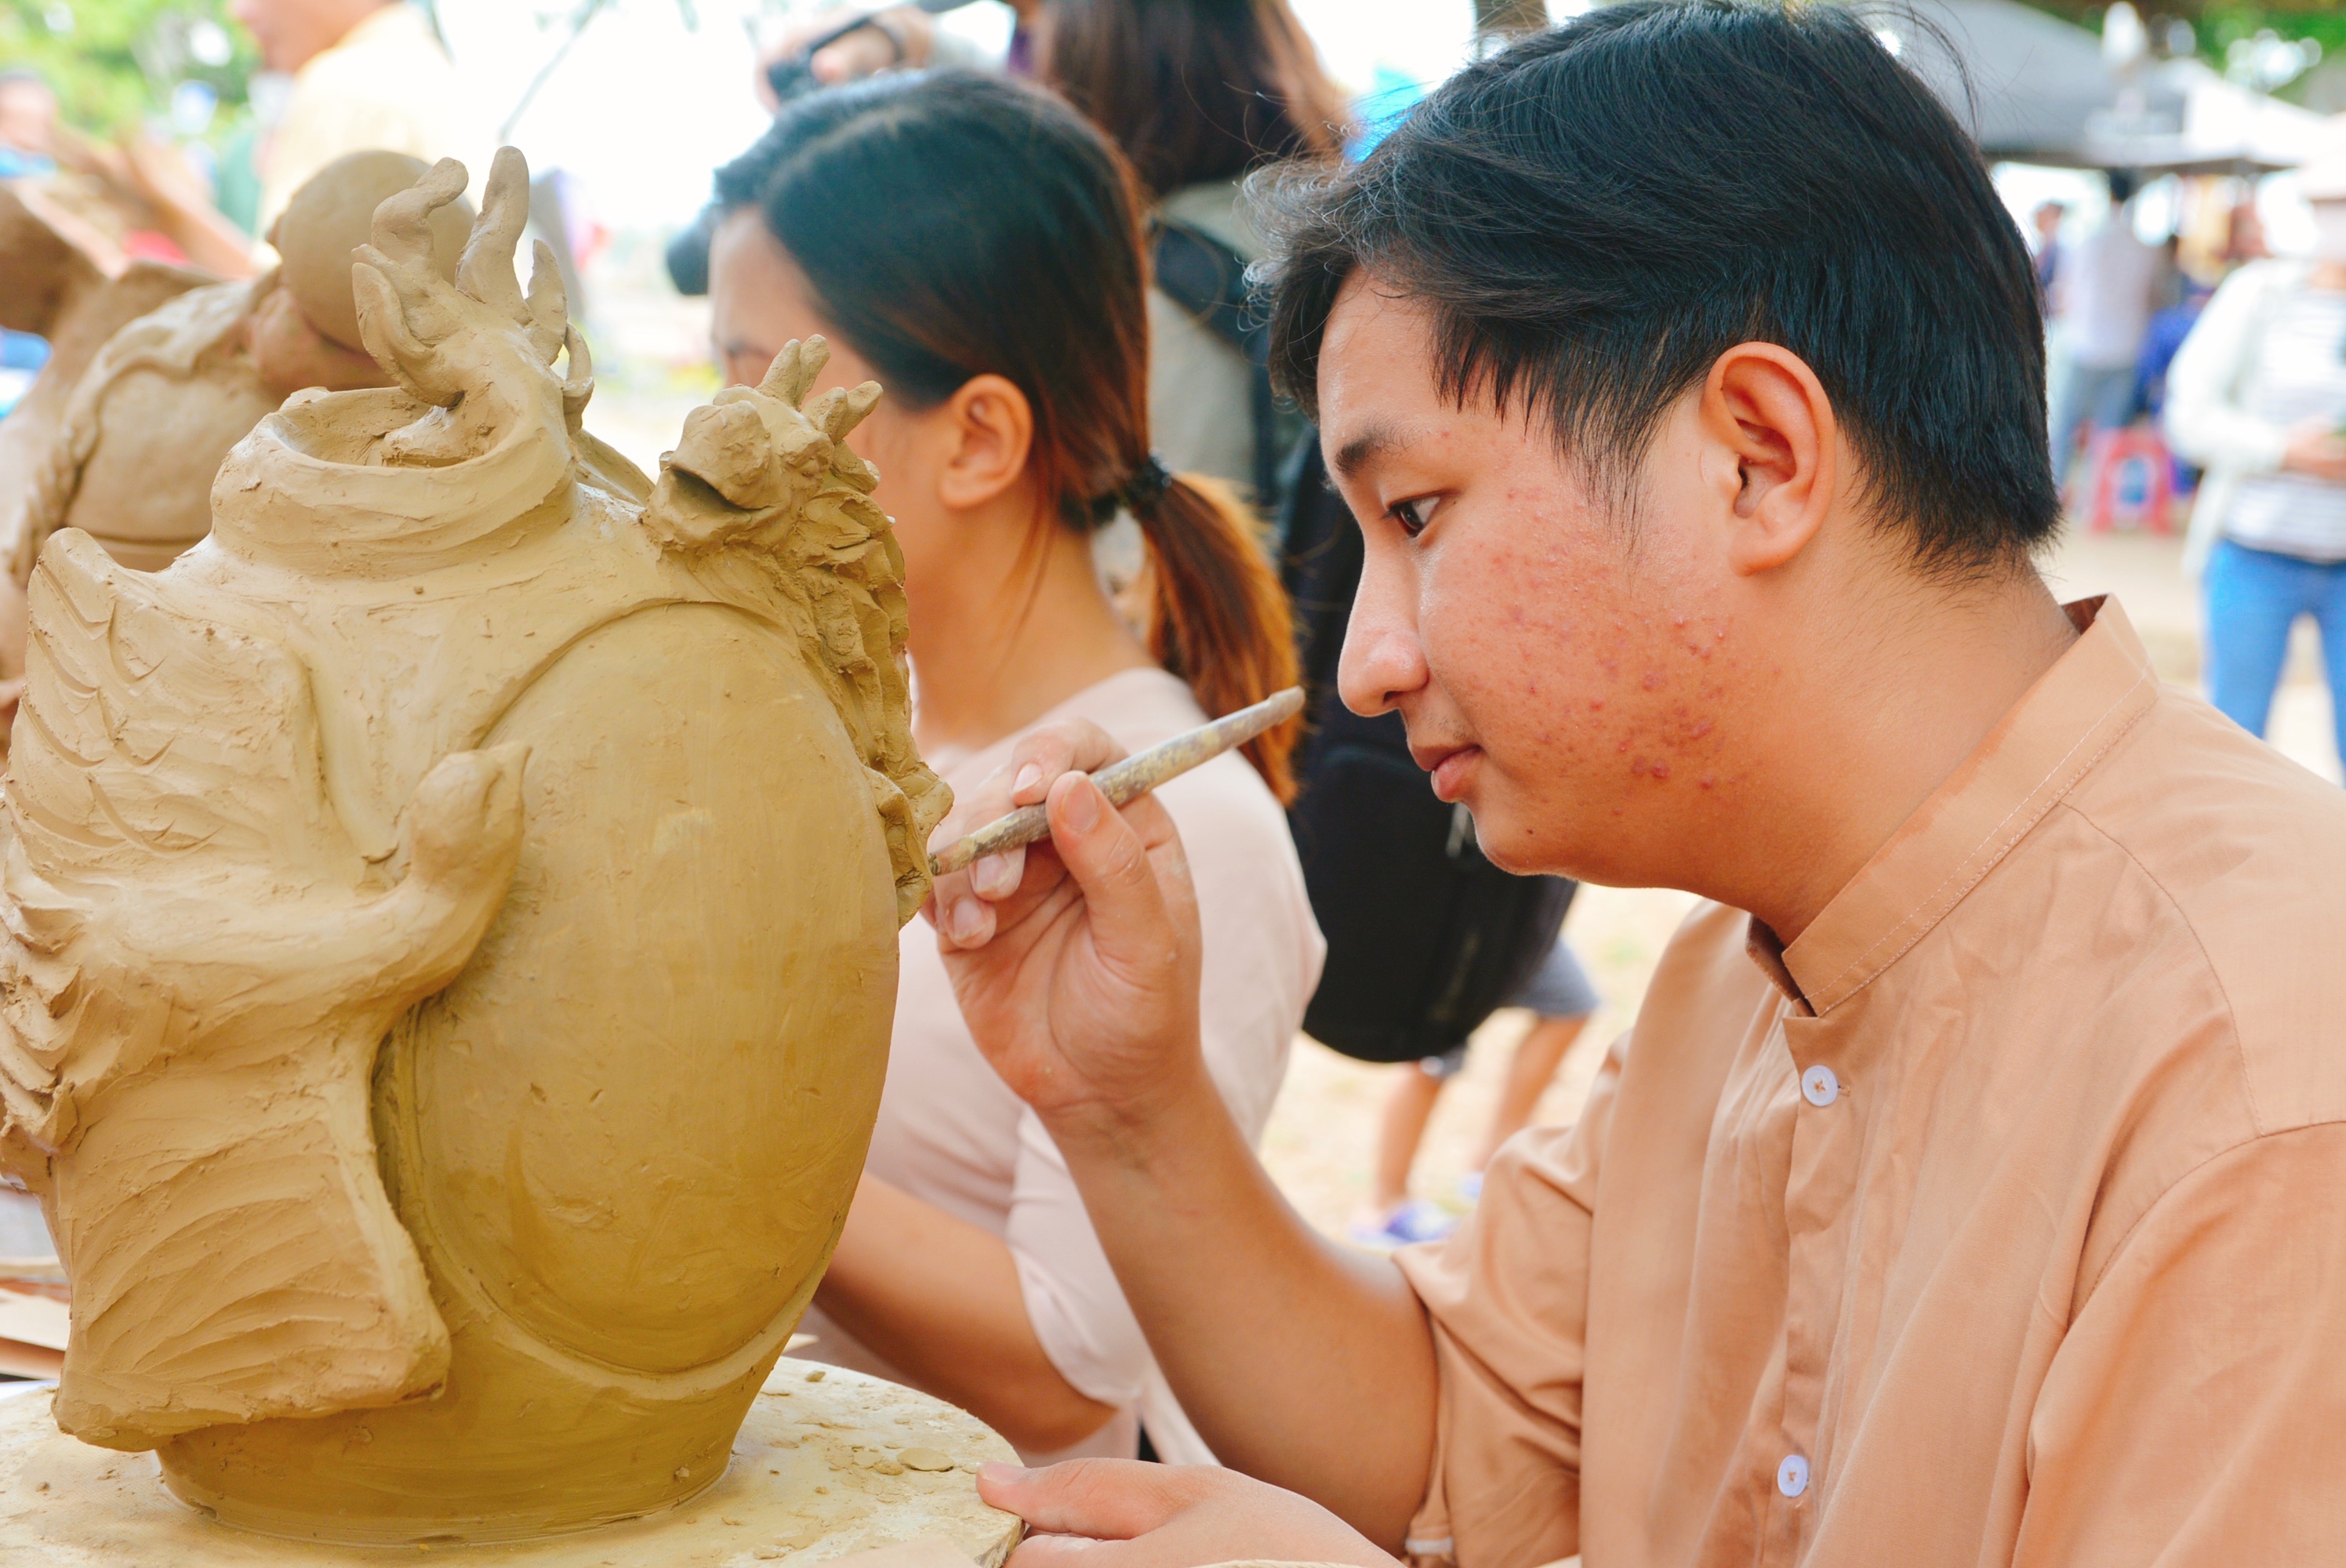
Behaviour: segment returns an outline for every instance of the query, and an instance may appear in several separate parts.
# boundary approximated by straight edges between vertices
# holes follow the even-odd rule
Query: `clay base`
[[[983,1461],[1015,1461],[1010,1446],[968,1413],[868,1375],[787,1359],[777,1364],[736,1440],[727,1474],[687,1503],[642,1520],[538,1542],[481,1547],[435,1542],[385,1547],[338,1546],[260,1535],[215,1523],[168,1493],[152,1453],[127,1454],[88,1446],[56,1431],[46,1392],[0,1400],[0,1562],[40,1563],[46,1568],[352,1568],[423,1562],[510,1568],[743,1568],[777,1560],[813,1564],[892,1543],[942,1537],[982,1568],[999,1568],[1019,1536],[1019,1521],[980,1502],[972,1474]],[[929,1449],[954,1461],[955,1469],[933,1472],[899,1464],[906,1449]]]

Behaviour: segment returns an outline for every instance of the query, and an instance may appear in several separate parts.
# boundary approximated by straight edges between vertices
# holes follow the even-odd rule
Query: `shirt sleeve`
[[[1617,1044],[1604,1064],[1580,1121],[1569,1129],[1537,1129],[1512,1139],[1491,1163],[1476,1213],[1444,1242],[1401,1249],[1394,1257],[1427,1311],[1434,1336],[1439,1384],[1435,1455],[1425,1497],[1410,1532],[1412,1557],[1452,1560],[1465,1568],[1549,1563],[1578,1552],[1580,1440],[1590,1240],[1598,1170],[1613,1113],[1624,1050]]]
[[[2341,1490],[2337,1446],[2346,1418],[2346,1125],[2331,1124],[2270,1135],[2208,1161],[2176,1183],[2137,1224],[2076,1312],[2048,1370],[2029,1425],[2029,1484],[2014,1568],[2166,1568],[2209,1563],[2305,1563],[2346,1562],[2346,1492]]]

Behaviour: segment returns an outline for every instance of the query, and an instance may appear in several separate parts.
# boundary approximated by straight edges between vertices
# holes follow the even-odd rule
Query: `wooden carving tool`
[[[1120,807],[1199,765],[1256,738],[1300,712],[1303,701],[1301,687],[1290,687],[1262,701],[1174,738],[1094,774],[1093,781],[1112,804]],[[964,869],[980,858],[1031,844],[1050,836],[1046,808],[1039,804],[1020,809],[958,840],[931,860],[932,875],[943,876]]]

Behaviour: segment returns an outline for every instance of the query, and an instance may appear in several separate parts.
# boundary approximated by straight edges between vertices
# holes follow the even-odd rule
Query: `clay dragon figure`
[[[76,528],[51,537],[32,576],[30,663],[0,824],[0,1161],[45,1199],[75,1297],[57,1420],[89,1442],[158,1452],[174,1492],[224,1519],[285,1534],[356,1541],[511,1539],[637,1514],[690,1495],[719,1473],[743,1413],[808,1300],[845,1217],[877,1107],[894,996],[896,932],[926,895],[925,840],[950,801],[910,740],[901,554],[870,496],[877,476],[842,443],[879,389],[807,395],[825,358],[820,339],[787,348],[761,387],[731,390],[692,416],[656,484],[579,426],[592,373],[544,245],[525,293],[512,261],[526,215],[526,168],[504,149],[453,282],[432,265],[431,221],[466,185],[453,160],[381,206],[354,277],[363,342],[396,387],[294,395],[233,448],[213,484],[210,536],[155,575],[125,569]]]

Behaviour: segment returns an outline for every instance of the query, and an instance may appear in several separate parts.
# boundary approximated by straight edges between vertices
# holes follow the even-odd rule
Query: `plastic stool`
[[[2087,481],[2092,500],[2086,526],[2091,533],[2113,532],[2122,517],[2133,526],[2164,536],[2173,534],[2171,516],[2173,463],[2171,455],[2154,428],[2145,423],[2116,430],[2096,429],[2089,441],[2087,458]]]

